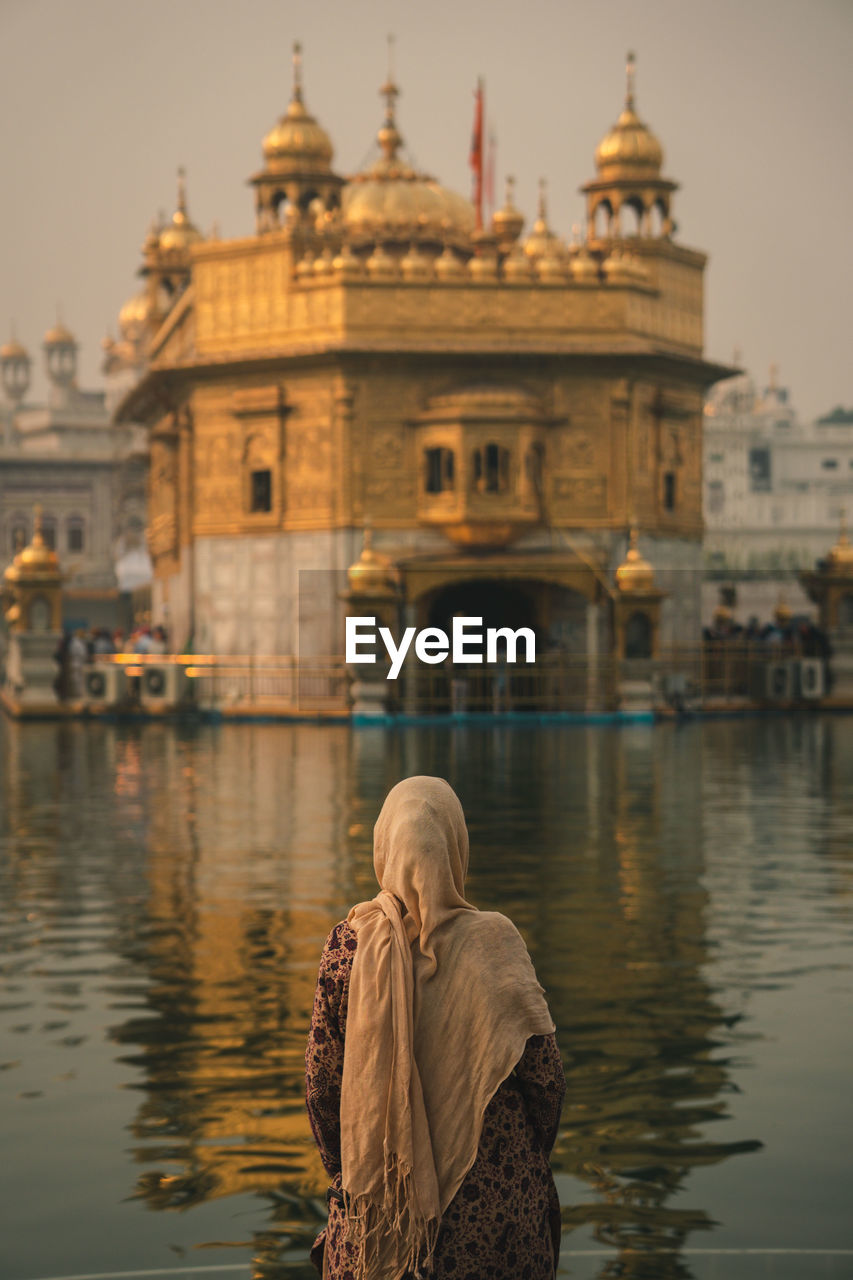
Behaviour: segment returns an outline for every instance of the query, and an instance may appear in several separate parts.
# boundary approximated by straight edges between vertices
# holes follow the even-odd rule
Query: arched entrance
[[[426,603],[426,624],[450,632],[453,616],[482,617],[484,628],[513,628],[528,627],[537,632],[540,622],[533,593],[514,583],[480,579],[453,583],[433,593]]]
[[[418,673],[418,701],[421,711],[458,714],[463,713],[500,714],[513,709],[541,709],[537,668],[526,665],[526,647],[521,643],[515,667],[506,661],[504,646],[501,642],[498,663],[455,664],[451,661]],[[537,659],[542,646],[541,584],[477,578],[447,583],[424,596],[420,603],[421,626],[437,627],[451,635],[454,616],[481,618],[484,637],[489,628],[530,629],[535,635]]]
[[[417,600],[417,627],[436,627],[451,636],[454,617],[481,618],[484,637],[489,628],[532,631],[535,638],[535,663],[528,664],[525,640],[517,642],[514,662],[509,662],[504,640],[498,642],[498,661],[476,663],[417,666],[413,672],[417,710],[422,713],[471,713],[494,714],[523,711],[577,710],[585,707],[588,693],[587,628],[587,599],[578,592],[549,580],[504,578],[456,579],[433,587]]]

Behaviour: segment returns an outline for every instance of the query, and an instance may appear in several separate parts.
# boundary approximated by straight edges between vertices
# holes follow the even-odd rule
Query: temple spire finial
[[[380,88],[380,94],[385,97],[386,103],[385,124],[391,127],[395,126],[395,104],[400,91],[394,79],[394,73],[393,69],[395,37],[390,32],[387,38],[388,44],[388,69],[386,81]]]
[[[293,80],[292,101],[302,104],[303,100],[302,63],[302,44],[298,41],[294,41],[292,48]]]
[[[187,211],[186,192],[186,171],[184,166],[179,166],[177,173],[177,208],[179,212],[185,215]]]
[[[395,159],[403,141],[396,125],[395,114],[395,104],[400,91],[393,77],[393,60],[394,38],[393,34],[388,35],[388,74],[385,82],[380,89],[380,95],[384,97],[386,102],[384,122],[378,134],[378,141],[387,161],[391,161]]]
[[[545,178],[541,177],[538,184],[538,197],[537,216],[543,223],[547,222],[547,202],[546,198],[547,188],[547,182]]]
[[[626,96],[625,105],[627,109],[633,110],[635,102],[635,75],[636,59],[633,51],[628,51],[626,61]]]

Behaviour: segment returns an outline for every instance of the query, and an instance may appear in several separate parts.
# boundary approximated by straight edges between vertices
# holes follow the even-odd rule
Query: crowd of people
[[[54,685],[58,698],[65,699],[81,697],[84,690],[84,670],[87,664],[97,661],[99,657],[118,654],[151,655],[168,653],[168,635],[163,625],[151,626],[138,626],[128,633],[119,627],[113,631],[106,627],[98,627],[88,631],[82,628],[66,630],[54,656],[58,669]]]
[[[806,657],[828,658],[831,654],[830,642],[825,632],[804,615],[777,617],[772,621],[762,624],[757,617],[751,617],[746,625],[737,623],[723,610],[718,610],[710,627],[703,628],[703,638],[706,646],[726,644],[778,651],[779,655],[790,654]]]

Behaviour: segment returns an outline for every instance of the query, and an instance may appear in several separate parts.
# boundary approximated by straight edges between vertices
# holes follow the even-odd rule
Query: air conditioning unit
[[[164,664],[146,664],[143,668],[139,683],[140,698],[142,705],[154,709],[163,709],[174,706],[185,700],[189,684],[183,664],[166,663]]]
[[[819,658],[803,658],[796,665],[796,693],[799,698],[810,700],[824,697],[826,689],[824,660]]]
[[[127,693],[128,685],[126,674],[122,666],[112,663],[92,663],[85,666],[83,672],[83,700],[87,703],[109,705],[115,705],[124,699]]]
[[[794,695],[794,669],[796,664],[790,661],[769,662],[758,670],[763,674],[759,686],[759,696],[767,701],[790,701]]]

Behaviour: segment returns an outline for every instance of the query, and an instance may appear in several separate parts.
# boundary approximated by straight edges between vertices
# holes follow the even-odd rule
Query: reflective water
[[[570,1088],[554,1160],[565,1214],[563,1273],[581,1278],[841,1277],[853,1274],[850,1202],[853,1032],[853,719],[805,718],[664,727],[420,728],[390,733],[333,726],[0,725],[0,1105],[4,1122],[0,1175],[0,1276],[21,1278],[176,1268],[175,1275],[308,1276],[307,1248],[319,1222],[325,1183],[302,1106],[302,1053],[319,953],[326,933],[355,900],[372,895],[371,828],[382,798],[394,781],[414,771],[447,775],[464,801],[472,837],[471,899],[512,915],[528,942],[557,1023]]]

